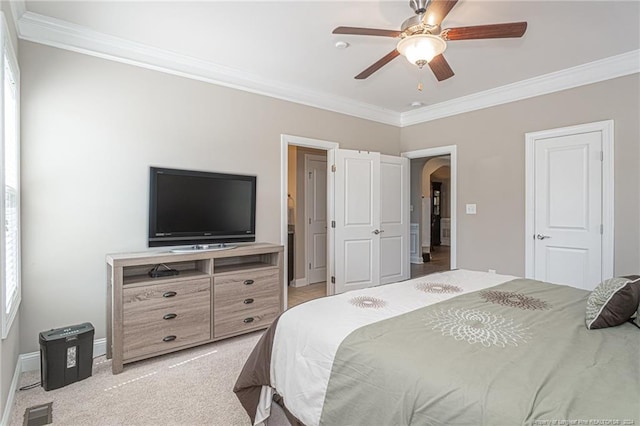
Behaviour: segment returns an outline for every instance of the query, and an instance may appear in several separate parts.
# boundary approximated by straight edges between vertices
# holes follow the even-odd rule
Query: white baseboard
[[[423,257],[421,256],[411,256],[410,261],[410,263],[415,264],[423,264]]]
[[[14,404],[19,382],[20,377],[22,370],[22,362],[21,355],[18,359],[11,384],[10,385],[5,406],[3,411],[3,415],[0,421],[0,425],[4,426],[9,425],[12,417],[13,410]]]
[[[38,351],[19,355],[11,384],[9,390],[5,407],[4,408],[2,418],[0,422],[0,426],[8,425],[12,415],[16,394],[18,390],[20,375],[24,372],[39,370],[40,368],[40,352]],[[104,355],[106,352],[106,338],[94,340],[93,349],[93,357]]]
[[[301,287],[307,286],[308,285],[308,281],[306,277],[302,278],[295,279],[292,283],[291,286],[296,288]]]

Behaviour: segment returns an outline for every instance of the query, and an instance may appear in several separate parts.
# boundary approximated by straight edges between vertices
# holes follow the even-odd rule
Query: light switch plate
[[[466,204],[466,214],[471,214],[475,215],[476,213],[476,204]]]

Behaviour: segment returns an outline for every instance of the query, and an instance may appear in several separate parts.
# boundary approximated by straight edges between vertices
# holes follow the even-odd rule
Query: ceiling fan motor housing
[[[440,32],[440,25],[430,25],[426,24],[423,20],[424,14],[419,14],[421,15],[416,15],[407,19],[403,22],[401,28],[403,38],[409,36],[416,34],[427,34],[438,35]]]

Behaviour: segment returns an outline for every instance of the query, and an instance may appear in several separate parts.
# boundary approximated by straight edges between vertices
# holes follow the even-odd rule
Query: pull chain
[[[417,87],[418,91],[422,92],[424,87],[422,80],[423,74],[423,67],[419,67],[417,73],[418,71],[418,83]]]

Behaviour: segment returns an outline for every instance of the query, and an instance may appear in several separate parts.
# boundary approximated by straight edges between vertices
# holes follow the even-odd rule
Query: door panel
[[[312,266],[315,266],[316,269],[322,268],[326,268],[326,231],[320,234],[314,234],[312,243],[314,250],[313,248]],[[326,277],[322,274],[322,281],[324,281]]]
[[[602,132],[590,132],[542,139],[535,141],[534,189],[535,211],[535,231],[534,270],[536,279],[588,289],[593,289],[602,279],[602,237],[601,233],[602,213]]]
[[[380,256],[380,237],[373,232],[378,229],[380,221],[380,154],[348,150],[337,150],[335,161],[335,219],[336,223],[335,236],[335,294],[350,290],[368,287],[379,284],[380,278],[379,260]]]
[[[381,255],[380,262],[380,271],[381,283],[400,281],[403,277],[403,273],[406,269],[403,264],[403,252],[407,243],[406,239],[400,236],[395,236],[393,237],[381,237],[380,246]]]
[[[376,283],[373,280],[373,239],[366,239],[364,240],[352,240],[346,241],[344,246],[345,266],[345,275],[347,283],[352,286],[361,285],[367,287]]]
[[[380,280],[382,284],[408,279],[410,274],[410,241],[409,190],[410,186],[409,159],[395,156],[381,155],[380,162]]]
[[[576,248],[559,247],[555,247],[547,245],[546,252],[547,274],[544,281],[555,282],[561,283],[581,288],[581,284],[587,280],[588,268],[588,250]]]
[[[548,224],[549,228],[562,229],[574,229],[587,230],[588,226],[589,206],[589,182],[588,163],[589,151],[588,146],[580,145],[563,148],[550,148],[546,149],[548,166],[547,171],[549,175],[546,180],[550,183],[547,203]]]
[[[344,200],[345,214],[344,213],[345,226],[371,226],[375,225],[373,214],[374,192],[378,189],[374,187],[374,174],[379,167],[375,165],[372,160],[365,158],[346,158],[343,165],[344,169],[345,185],[346,196]]]

